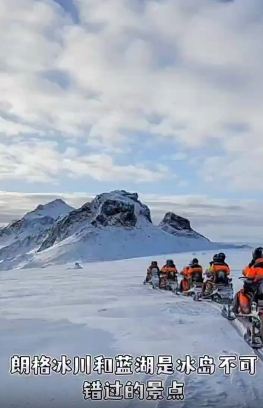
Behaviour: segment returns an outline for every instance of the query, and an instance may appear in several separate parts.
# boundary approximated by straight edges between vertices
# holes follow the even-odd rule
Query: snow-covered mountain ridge
[[[98,195],[92,201],[85,204],[80,209],[73,209],[60,199],[44,205],[40,205],[33,211],[28,213],[21,219],[0,230],[0,269],[8,269],[16,267],[23,267],[44,266],[48,264],[62,264],[66,262],[81,261],[81,262],[110,260],[177,252],[216,248],[217,244],[211,242],[205,237],[193,230],[188,220],[170,212],[166,213],[161,223],[157,226],[152,223],[150,210],[146,205],[140,202],[137,193],[130,193],[123,190],[118,190]]]
[[[45,205],[40,205],[34,210],[27,213],[19,220],[11,222],[9,225],[0,230],[0,266],[3,268],[5,264],[12,260],[17,259],[33,250],[37,250],[45,238],[49,229],[61,218],[65,216],[74,209],[59,198]]]

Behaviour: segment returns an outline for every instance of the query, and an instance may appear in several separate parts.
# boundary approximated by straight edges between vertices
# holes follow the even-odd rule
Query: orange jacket
[[[170,266],[164,265],[161,270],[161,272],[168,274],[177,274],[178,272],[176,266],[172,267]]]
[[[238,297],[240,312],[245,314],[249,314],[251,311],[251,301],[249,296],[247,295],[249,294],[244,293],[244,291],[242,288],[238,293]]]
[[[250,279],[259,280],[263,279],[263,258],[260,258],[256,260],[254,265],[250,266],[248,266],[243,270],[243,274],[246,278]]]
[[[213,263],[209,269],[209,272],[216,273],[221,271],[226,272],[227,275],[231,274],[230,273],[230,267],[226,264],[221,264]]]
[[[183,269],[182,274],[183,276],[190,279],[194,273],[203,273],[203,270],[201,266],[199,267],[195,267],[187,266]]]

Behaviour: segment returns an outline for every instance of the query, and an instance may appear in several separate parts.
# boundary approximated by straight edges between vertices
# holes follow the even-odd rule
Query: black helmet
[[[171,266],[175,265],[174,264],[173,260],[170,259],[166,261],[166,265]]]
[[[256,248],[253,252],[253,260],[256,260],[260,258],[263,258],[263,248],[261,247]]]
[[[226,257],[226,255],[225,254],[221,252],[221,253],[218,254],[217,257],[218,255],[218,260],[221,261],[225,261]]]
[[[218,261],[218,254],[215,254],[213,257],[213,261],[215,262]]]
[[[151,266],[157,267],[158,264],[157,261],[152,261],[151,264]]]
[[[191,265],[198,265],[199,263],[198,259],[196,258],[195,258],[191,261]]]

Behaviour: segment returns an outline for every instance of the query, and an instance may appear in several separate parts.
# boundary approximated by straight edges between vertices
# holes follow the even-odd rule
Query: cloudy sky
[[[0,223],[6,223],[38,204],[62,195],[73,205],[80,205],[95,193],[120,188],[138,192],[151,208],[155,221],[159,220],[165,210],[173,210],[192,219],[193,225],[212,239],[257,242],[262,239],[263,218],[262,209],[263,196],[262,181],[263,159],[263,4],[261,0],[0,0]]]

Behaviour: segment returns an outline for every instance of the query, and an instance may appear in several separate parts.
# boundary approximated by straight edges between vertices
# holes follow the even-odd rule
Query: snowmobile
[[[74,267],[74,269],[83,269],[79,262],[75,262]]]
[[[178,280],[176,276],[175,279],[169,279],[168,277],[168,290],[170,290],[175,293],[177,293],[179,288],[178,284]]]
[[[250,313],[244,313],[240,312],[235,314],[235,316],[238,320],[242,322],[246,329],[246,333],[244,335],[244,340],[248,343],[250,347],[257,349],[263,347],[263,280],[260,280],[257,284],[253,284],[249,279],[242,277],[239,279],[245,279],[245,282],[249,285],[251,290],[248,295],[251,302]]]
[[[225,300],[224,304],[223,302],[223,307],[221,312],[222,316],[228,320],[235,320],[236,318],[235,314],[233,313],[232,309],[233,293],[232,296]]]
[[[145,280],[143,282],[144,285],[148,283],[150,283],[151,279],[151,273],[148,269],[147,272]]]
[[[159,284],[159,288],[162,289],[169,290],[173,292],[177,292],[178,288],[178,279],[176,275],[174,276],[170,276],[172,275],[168,274],[165,272],[160,271]]]
[[[154,267],[150,269],[152,270],[148,270],[147,273],[146,280],[145,278],[144,284],[149,284],[155,289],[159,287],[159,269]]]
[[[182,290],[182,293],[187,296],[192,296],[194,300],[199,300],[200,296],[201,296],[203,284],[203,280],[202,273],[198,272],[196,273],[194,273],[189,281],[190,286],[189,290]]]
[[[255,348],[262,348],[263,346],[263,300],[261,300],[259,305],[258,302],[252,302],[251,309],[251,313],[249,316],[249,322],[251,323],[250,327],[247,327],[247,331],[244,335],[244,340],[248,343],[250,347]]]
[[[192,296],[194,301],[199,301],[201,299],[202,295],[203,282],[194,282],[193,286],[189,291]]]
[[[204,293],[201,294],[199,299],[210,300],[224,305],[224,311],[230,312],[230,306],[233,300],[233,290],[232,279],[227,277],[224,271],[217,273],[216,280],[212,279],[210,274],[207,274],[208,279],[206,282]]]
[[[167,289],[168,287],[168,277],[167,273],[165,273],[161,271],[160,270],[159,281],[159,288],[162,289]]]
[[[153,289],[155,289],[159,287],[159,269],[157,268],[152,268],[151,275],[150,284],[152,285]]]

